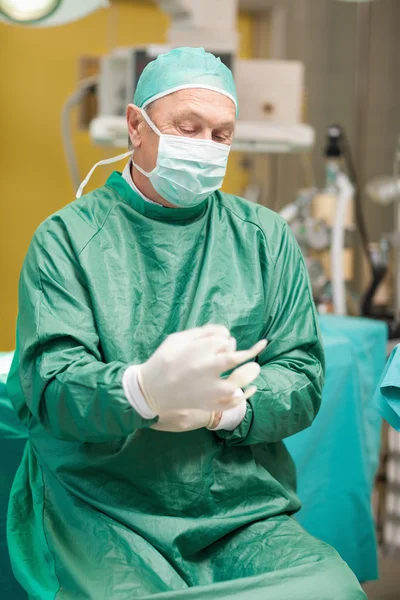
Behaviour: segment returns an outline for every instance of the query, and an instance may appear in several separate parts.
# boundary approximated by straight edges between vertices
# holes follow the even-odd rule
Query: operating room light
[[[0,0],[0,20],[8,22],[27,26],[48,27],[60,25],[74,21],[84,17],[94,11],[109,6],[108,0]]]
[[[46,17],[60,4],[60,0],[0,0],[0,8],[6,16],[13,20],[22,22],[33,21]]]

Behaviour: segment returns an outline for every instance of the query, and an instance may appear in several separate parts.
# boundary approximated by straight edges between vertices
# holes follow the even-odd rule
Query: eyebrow
[[[204,121],[204,115],[194,110],[183,110],[177,113],[174,117],[175,122],[182,119],[189,119],[193,118]],[[234,122],[231,120],[224,122],[213,128],[218,130],[227,129],[234,130]]]

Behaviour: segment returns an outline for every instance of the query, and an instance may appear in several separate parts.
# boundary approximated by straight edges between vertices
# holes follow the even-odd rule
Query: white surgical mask
[[[139,172],[148,177],[154,188],[161,197],[175,206],[184,208],[198,205],[214,192],[221,187],[225,176],[230,149],[230,146],[212,141],[175,135],[162,134],[148,116],[144,110],[142,110],[143,117],[151,128],[160,137],[156,167],[150,172],[146,172],[132,160],[133,164]]]

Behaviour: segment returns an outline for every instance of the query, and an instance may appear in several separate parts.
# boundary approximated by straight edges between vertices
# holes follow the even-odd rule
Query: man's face
[[[231,99],[217,92],[204,89],[187,89],[170,94],[152,103],[146,110],[154,124],[158,127],[161,133],[198,139],[209,140],[231,146],[236,117],[236,107]],[[133,105],[128,105],[127,116],[129,134],[135,153],[135,162],[145,170],[149,172],[156,166],[159,137],[144,120],[141,114],[140,109]]]

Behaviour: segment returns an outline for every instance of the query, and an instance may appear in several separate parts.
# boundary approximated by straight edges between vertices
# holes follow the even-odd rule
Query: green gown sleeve
[[[324,375],[324,357],[316,312],[311,293],[307,271],[298,245],[289,227],[285,224],[277,244],[279,248],[272,271],[266,267],[267,256],[261,258],[262,272],[272,272],[265,282],[265,336],[269,341],[269,345],[259,358],[261,373],[255,383],[258,387],[258,392],[248,401],[246,415],[241,424],[233,432],[221,431],[217,432],[229,445],[242,444],[274,443],[292,435],[311,425],[320,407]]]
[[[122,385],[122,375],[128,365],[121,362],[103,362],[91,301],[79,261],[79,252],[73,248],[68,235],[58,223],[52,220],[45,232],[42,228],[35,234],[22,270],[19,288],[19,312],[17,332],[17,348],[8,383],[8,389],[14,405],[22,421],[31,429],[37,421],[55,438],[68,441],[101,442],[127,436],[136,429],[150,426],[155,420],[147,421],[137,414],[125,397]]]

